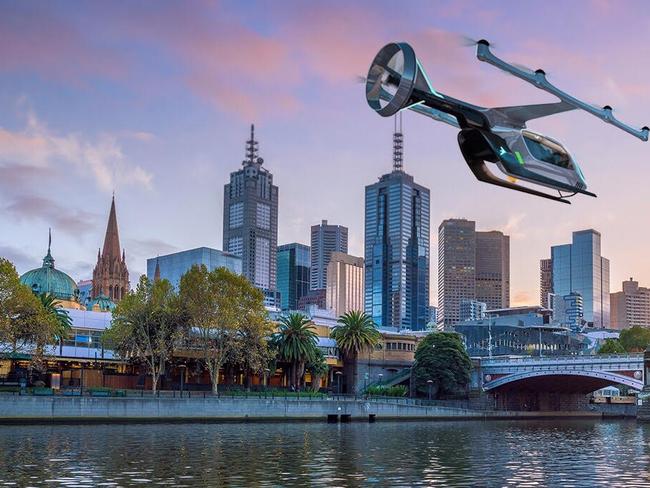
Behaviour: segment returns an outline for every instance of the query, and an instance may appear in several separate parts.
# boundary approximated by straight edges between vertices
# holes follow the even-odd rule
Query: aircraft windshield
[[[573,169],[570,156],[560,145],[537,134],[525,131],[522,131],[525,143],[532,156],[537,159],[554,165],[560,167],[568,169]]]

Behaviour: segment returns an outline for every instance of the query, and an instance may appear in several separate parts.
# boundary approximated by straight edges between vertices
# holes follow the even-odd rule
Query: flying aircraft
[[[372,62],[366,80],[366,98],[369,105],[381,116],[389,117],[406,108],[458,128],[458,142],[464,158],[477,179],[484,182],[569,204],[569,198],[577,194],[597,196],[587,190],[587,184],[580,167],[562,143],[552,138],[529,130],[526,126],[527,121],[576,109],[581,109],[647,142],[650,129],[646,126],[638,130],[621,122],[613,115],[611,105],[599,108],[579,100],[557,88],[548,81],[542,68],[534,71],[507,63],[492,54],[488,40],[476,41],[477,58],[521,79],[559,98],[559,102],[542,104],[489,108],[477,106],[441,93],[434,88],[411,46],[404,42],[388,44],[381,49]],[[519,180],[558,191],[558,195],[519,184]],[[485,162],[494,163],[506,177],[498,178]]]

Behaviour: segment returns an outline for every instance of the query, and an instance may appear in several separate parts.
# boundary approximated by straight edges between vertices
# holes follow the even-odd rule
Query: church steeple
[[[97,264],[93,272],[93,284],[92,297],[95,298],[102,296],[110,298],[113,302],[118,302],[128,293],[130,288],[128,271],[125,260],[125,251],[120,247],[119,234],[115,206],[115,198],[113,194],[103,246],[101,253],[98,250],[98,257]]]
[[[119,258],[121,249],[119,239],[119,235],[115,207],[115,199],[113,195],[109,216],[103,247],[103,255],[112,258]]]

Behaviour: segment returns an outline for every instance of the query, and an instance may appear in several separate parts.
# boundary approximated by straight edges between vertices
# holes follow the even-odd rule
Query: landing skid
[[[482,159],[476,159],[466,156],[463,151],[463,155],[470,169],[478,180],[484,182],[498,186],[522,192],[567,204],[572,204],[569,200],[560,196],[556,196],[543,192],[515,184],[501,179],[495,176],[487,167],[485,163]]]

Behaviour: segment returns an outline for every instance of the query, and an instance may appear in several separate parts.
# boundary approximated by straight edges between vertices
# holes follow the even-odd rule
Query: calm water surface
[[[436,422],[325,424],[213,424],[0,426],[0,486],[133,486],[138,485],[199,486],[478,486],[650,486],[650,427],[630,421],[544,421]]]

